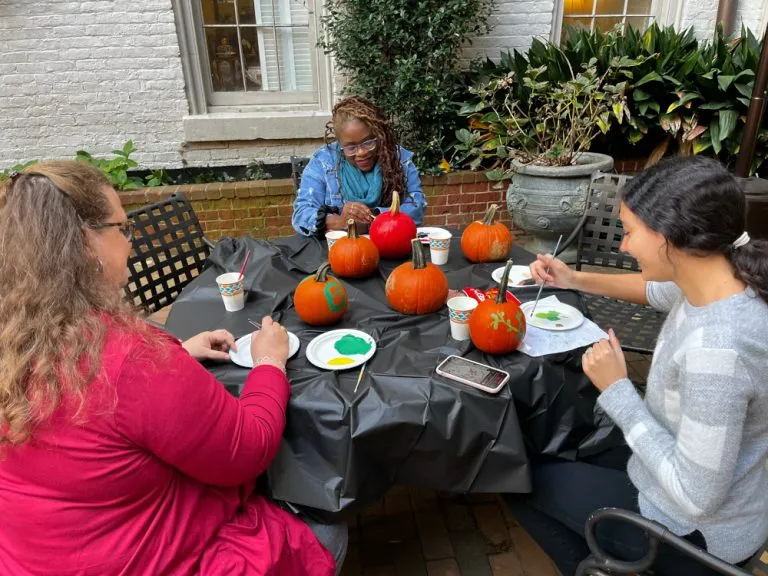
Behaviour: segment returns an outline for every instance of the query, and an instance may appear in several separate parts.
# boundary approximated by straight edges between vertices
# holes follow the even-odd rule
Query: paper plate
[[[561,331],[570,330],[576,328],[582,324],[584,320],[583,314],[577,309],[569,305],[561,303],[549,304],[539,302],[532,318],[529,311],[533,308],[534,302],[530,301],[522,304],[521,308],[524,312],[526,321],[528,325],[534,326],[542,329],[554,331]]]
[[[520,265],[513,265],[510,270],[508,287],[519,287],[523,281],[532,279],[529,267]],[[492,273],[492,278],[496,283],[500,282],[505,268],[501,267],[496,269]]]
[[[429,234],[436,231],[445,232],[450,232],[445,229],[438,227],[417,227],[417,237],[422,244],[429,244]]]
[[[325,370],[344,370],[354,368],[361,365],[374,355],[376,348],[376,343],[372,337],[364,332],[352,329],[338,329],[319,335],[310,342],[306,350],[306,357],[314,365]]]
[[[252,333],[249,333],[236,341],[238,351],[236,352],[230,349],[229,354],[230,358],[234,363],[243,367],[249,368],[253,368],[253,361],[251,355],[251,339]],[[289,353],[288,358],[293,357],[299,350],[300,346],[300,342],[297,336],[291,332],[288,332],[289,344]]]

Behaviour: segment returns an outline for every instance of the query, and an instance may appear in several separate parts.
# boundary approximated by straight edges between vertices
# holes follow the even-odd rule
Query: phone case
[[[444,377],[464,384],[488,393],[495,394],[499,392],[509,380],[510,376],[506,371],[484,364],[477,362],[455,355],[450,355],[436,367],[436,373]],[[456,358],[461,362],[467,362],[501,373],[505,375],[502,381],[495,388],[491,388],[476,382],[468,380],[458,376],[442,370],[442,366],[452,358]]]

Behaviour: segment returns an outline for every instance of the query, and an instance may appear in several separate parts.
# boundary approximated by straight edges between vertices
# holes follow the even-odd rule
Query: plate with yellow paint
[[[230,359],[236,364],[243,367],[249,368],[253,368],[253,362],[251,354],[251,342],[252,332],[236,340],[237,352],[231,349],[229,351]],[[297,336],[293,332],[288,332],[289,344],[289,359],[295,355],[300,350],[300,342]]]
[[[361,365],[374,355],[376,348],[376,344],[373,338],[365,332],[352,329],[338,329],[319,335],[310,342],[306,350],[306,357],[314,365],[322,369],[331,370],[342,370],[351,369]]]

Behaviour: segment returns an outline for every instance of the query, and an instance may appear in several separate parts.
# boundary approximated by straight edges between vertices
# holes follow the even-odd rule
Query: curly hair
[[[326,126],[325,141],[327,145],[337,139],[336,130],[350,120],[356,119],[368,126],[378,141],[378,159],[382,173],[382,192],[381,205],[388,205],[392,199],[392,191],[398,191],[403,196],[407,189],[406,176],[400,161],[399,149],[395,135],[387,118],[377,106],[361,96],[350,96],[339,101],[333,108],[332,119]]]
[[[22,443],[29,439],[35,427],[49,418],[60,403],[64,392],[76,399],[76,418],[85,408],[87,386],[100,372],[100,358],[110,324],[145,333],[149,328],[123,299],[119,287],[105,285],[100,264],[87,245],[84,228],[107,220],[112,213],[105,191],[111,187],[109,181],[94,167],[75,161],[38,163],[0,182],[0,363],[0,447]]]

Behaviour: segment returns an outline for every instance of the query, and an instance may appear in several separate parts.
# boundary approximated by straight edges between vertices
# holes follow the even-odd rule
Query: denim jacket
[[[340,151],[338,143],[334,142],[329,145],[325,145],[316,151],[302,173],[300,186],[294,205],[292,224],[297,233],[306,236],[316,235],[318,211],[324,206],[341,209],[344,203],[337,175],[337,167]],[[426,202],[422,189],[418,171],[412,161],[412,153],[399,146],[400,159],[407,181],[406,194],[401,194],[401,211],[412,217],[418,226],[422,224]],[[388,206],[378,208],[379,213],[388,210]]]

